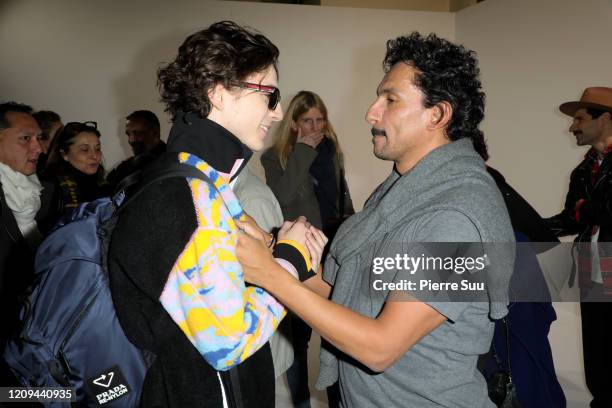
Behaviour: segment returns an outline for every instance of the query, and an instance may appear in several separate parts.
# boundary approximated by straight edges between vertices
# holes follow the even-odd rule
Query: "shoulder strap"
[[[150,186],[159,181],[170,178],[179,177],[189,177],[201,179],[206,182],[216,190],[215,185],[206,174],[191,165],[178,162],[176,153],[165,153],[149,167],[129,176],[122,183],[122,189],[116,193],[112,200],[115,210],[114,215],[99,228],[98,233],[101,238],[103,271],[107,279],[109,274],[108,267],[108,260],[111,236],[117,222],[117,218],[123,209],[129,205],[134,199]]]
[[[170,178],[180,177],[187,178],[185,177],[197,178],[206,182],[213,188],[217,190],[214,184],[207,175],[195,167],[188,164],[178,162],[177,153],[164,153],[149,167],[137,175],[130,176],[131,182],[127,183],[122,190],[117,193],[112,201],[121,209],[125,207],[146,189],[150,186],[162,180]]]

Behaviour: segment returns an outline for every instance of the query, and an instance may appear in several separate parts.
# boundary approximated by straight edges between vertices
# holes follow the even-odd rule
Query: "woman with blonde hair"
[[[283,119],[277,131],[275,144],[262,155],[261,162],[265,170],[267,183],[271,188],[279,202],[285,219],[292,220],[303,214],[313,226],[323,230],[330,241],[341,222],[354,211],[347,184],[344,176],[343,155],[334,129],[328,118],[327,108],[322,100],[316,93],[308,91],[300,91],[291,101]],[[287,372],[288,380],[294,405],[299,408],[310,408],[308,384],[307,350],[311,329],[295,316],[292,323],[294,354],[294,363]]]
[[[291,220],[303,214],[313,226],[323,228],[328,238],[343,218],[354,213],[352,202],[344,175],[343,156],[336,134],[328,117],[327,109],[323,101],[316,93],[308,91],[300,91],[291,101],[284,118],[277,131],[275,144],[262,155],[261,162],[265,170],[267,182],[277,197],[285,218]]]

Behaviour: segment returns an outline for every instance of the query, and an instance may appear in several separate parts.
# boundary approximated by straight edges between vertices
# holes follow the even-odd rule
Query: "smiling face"
[[[440,132],[432,133],[430,126],[434,122],[432,108],[423,107],[424,94],[414,83],[416,69],[411,65],[404,63],[397,63],[390,69],[381,82],[377,90],[377,97],[368,110],[366,116],[367,122],[371,124],[374,133],[372,141],[374,155],[380,159],[394,161],[397,169],[401,174],[411,168],[432,149],[449,141],[440,136]]]
[[[96,134],[89,132],[79,132],[74,138],[72,143],[68,148],[67,152],[61,151],[62,158],[78,170],[88,175],[93,175],[97,172],[101,162],[102,157],[100,140]]]
[[[35,173],[38,158],[42,151],[42,147],[40,143],[41,131],[35,119],[29,114],[22,112],[9,112],[6,113],[6,119],[11,127],[0,130],[0,161],[8,166],[13,170],[28,176]]]
[[[218,85],[209,92],[212,108],[208,118],[218,123],[232,133],[245,145],[254,152],[262,149],[271,126],[274,122],[282,120],[283,115],[280,102],[273,111],[269,109],[268,104],[269,97],[267,93],[251,89],[245,89],[237,87],[230,89],[226,89],[222,85]],[[274,87],[278,87],[277,73],[273,66],[269,66],[265,71],[252,74],[245,78],[243,82],[251,83]]]

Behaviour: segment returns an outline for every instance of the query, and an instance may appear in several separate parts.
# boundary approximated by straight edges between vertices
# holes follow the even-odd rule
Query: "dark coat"
[[[97,174],[91,175],[87,175],[67,164],[63,169],[61,175],[55,175],[47,180],[54,182],[61,198],[61,205],[64,213],[69,213],[78,207],[81,203],[93,201],[102,197],[109,197],[111,194],[110,186]]]
[[[562,212],[545,220],[549,228],[558,236],[564,236],[578,234],[577,241],[582,242],[590,241],[591,227],[595,225],[600,226],[599,242],[612,242],[612,154],[606,155],[601,163],[598,174],[593,178],[592,170],[597,158],[596,152],[592,149],[586,154],[584,160],[571,172],[569,189]],[[579,210],[579,219],[576,218],[575,205],[581,199],[586,200]]]
[[[123,161],[112,170],[111,170],[107,176],[107,182],[109,183],[111,190],[115,190],[122,180],[136,172],[142,170],[167,150],[167,146],[166,143],[160,140],[156,147],[152,150],[141,154],[137,156],[133,156]]]
[[[11,210],[6,203],[4,192],[0,183],[0,321],[2,321],[0,337],[0,348],[3,348],[5,337],[14,333],[18,326],[18,314],[21,302],[26,293],[28,287],[33,283],[34,271],[34,257],[36,248],[31,248],[22,235]],[[41,206],[35,218],[40,232],[45,235],[60,215],[59,199],[55,187],[52,183],[43,183],[43,189],[41,193]]]
[[[271,352],[268,343],[242,363],[227,371],[218,372],[209,365],[163,307],[159,300],[173,266],[197,227],[197,222],[192,194],[186,179],[173,178],[160,181],[143,191],[120,215],[111,240],[109,256],[110,288],[118,318],[127,336],[137,347],[151,351],[157,356],[147,373],[142,393],[141,407],[223,407],[218,375],[220,375],[231,407],[236,407],[231,398],[242,398],[242,408],[274,407],[274,375]],[[174,143],[171,132],[168,151],[192,153],[205,160],[213,167],[222,172],[229,173],[238,158],[248,159],[250,152],[243,152],[241,144],[228,132],[212,122]]]
[[[502,174],[492,167],[487,166],[487,170],[494,180],[503,197],[510,216],[511,222],[514,230],[519,231],[526,236],[532,242],[545,243],[543,242],[559,243],[558,239],[551,231],[545,221],[529,203],[515,190],[508,184]]]
[[[556,314],[551,302],[523,302],[511,302],[507,318],[512,373],[519,400],[524,408],[554,407],[559,408],[565,407],[566,403],[565,396],[556,376],[551,348],[548,337],[551,324],[556,320]],[[502,175],[495,169],[488,167],[488,171],[494,179],[505,201],[516,236],[517,243],[522,242],[521,247],[516,251],[515,270],[510,287],[523,286],[527,281],[527,286],[537,287],[539,291],[546,290],[546,284],[536,256],[536,251],[530,249],[526,242],[550,242],[550,246],[539,244],[536,250],[542,250],[557,245],[559,241],[547,227],[545,222],[527,201],[507,183]],[[508,370],[508,351],[506,329],[503,322],[497,321],[492,344],[503,368]],[[487,378],[500,368],[491,357],[484,372]]]
[[[313,181],[309,170],[318,153],[315,149],[303,143],[296,143],[292,152],[288,158],[285,170],[272,149],[267,150],[261,157],[261,163],[264,168],[266,176],[266,182],[271,188],[280,204],[284,218],[288,220],[293,220],[303,214],[311,224],[320,229],[323,224],[318,202],[315,194]],[[342,196],[338,196],[338,207],[342,209],[337,216],[346,216],[354,214],[354,210],[347,183],[344,177],[344,170],[335,159],[334,166],[338,190]]]

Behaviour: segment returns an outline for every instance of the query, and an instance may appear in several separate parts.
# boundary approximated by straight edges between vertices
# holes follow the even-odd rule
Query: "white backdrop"
[[[318,92],[326,102],[346,155],[348,181],[358,209],[372,190],[386,175],[392,166],[372,157],[369,128],[363,118],[382,76],[381,63],[387,39],[416,30],[458,40],[478,52],[487,99],[486,117],[483,127],[490,146],[491,164],[546,217],[560,211],[568,183],[569,174],[584,152],[567,132],[570,120],[557,111],[559,103],[578,98],[585,86],[612,86],[609,26],[612,19],[612,0],[489,0],[456,13],[377,10],[272,4],[186,0],[176,5],[160,1],[58,1],[6,0],[0,3],[0,100],[19,100],[40,109],[54,109],[66,120],[97,120],[100,125],[107,168],[131,154],[123,133],[123,116],[136,109],[149,109],[161,115],[163,135],[170,129],[156,90],[156,68],[173,58],[179,45],[187,35],[220,19],[232,19],[251,26],[265,33],[280,49],[280,82],[284,104],[301,88]],[[584,389],[577,304],[556,305],[560,320],[552,327],[551,337],[557,369],[572,406],[584,406],[587,399]],[[257,174],[263,174],[256,156],[251,165]]]
[[[463,10],[456,14],[456,39],[479,53],[483,82],[487,95],[486,118],[482,127],[488,139],[492,165],[502,171],[510,183],[544,216],[554,215],[562,209],[568,187],[570,172],[578,163],[586,151],[586,147],[576,148],[574,137],[567,130],[572,120],[559,112],[558,107],[562,102],[579,99],[584,88],[591,86],[612,86],[612,59],[609,30],[612,19],[612,0],[488,0],[475,6]],[[568,407],[585,407],[590,399],[584,383],[579,312],[579,304],[566,303],[555,305],[559,321],[552,325],[550,337],[558,376],[568,399]]]
[[[95,120],[99,122],[103,136],[103,149],[107,169],[131,154],[123,132],[123,118],[135,109],[149,109],[161,116],[164,136],[168,131],[168,117],[164,115],[156,85],[156,71],[161,63],[171,61],[186,36],[221,19],[232,19],[260,30],[280,48],[280,83],[284,105],[300,90],[305,89],[319,93],[328,106],[330,116],[346,154],[347,175],[356,206],[360,208],[375,185],[387,175],[390,165],[374,158],[371,153],[371,136],[364,118],[366,110],[374,98],[376,86],[382,77],[382,60],[387,39],[411,31],[436,32],[448,38],[454,37],[454,14],[448,13],[358,9],[238,2],[190,0],[179,2],[180,6],[160,1],[77,1],[61,0],[50,2],[22,0],[0,3],[0,99],[13,99],[33,105],[37,109],[54,109],[67,121]],[[263,175],[257,155],[251,164],[256,173]]]

